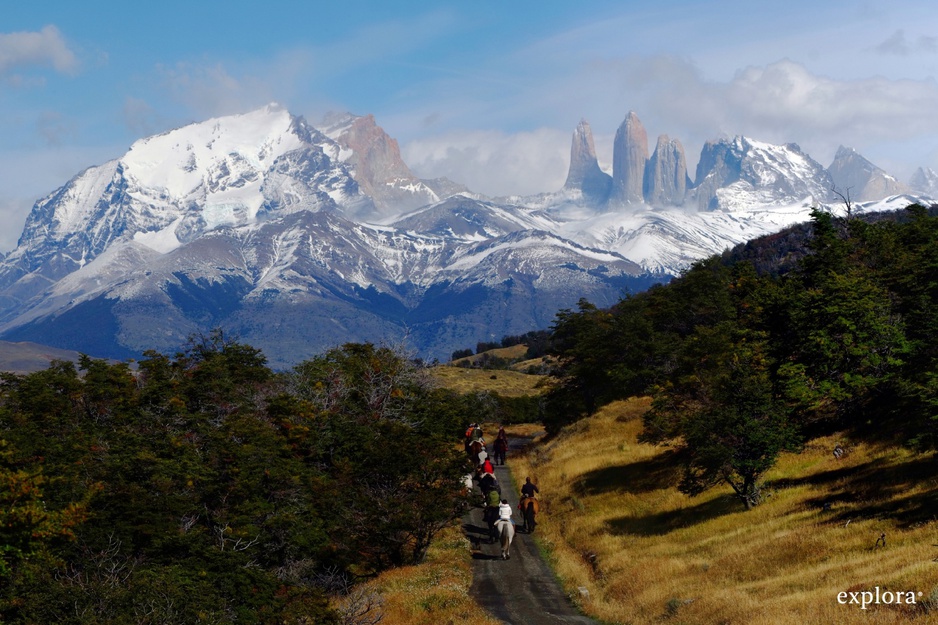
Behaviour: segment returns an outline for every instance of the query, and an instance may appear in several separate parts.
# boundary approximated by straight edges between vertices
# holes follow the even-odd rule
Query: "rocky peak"
[[[913,191],[922,193],[930,196],[934,198],[938,198],[938,173],[930,168],[925,168],[919,167],[910,179],[909,186]]]
[[[573,135],[571,147],[571,159],[567,178],[564,186],[565,190],[578,190],[588,199],[593,202],[600,203],[604,202],[608,199],[612,186],[612,178],[599,168],[593,137],[589,123],[585,119],[580,121]]]
[[[905,192],[904,187],[894,178],[862,156],[854,149],[840,146],[832,163],[828,168],[835,189],[852,200],[861,201],[878,200],[891,195],[895,195]]]
[[[807,199],[814,201],[825,201],[830,198],[831,179],[829,173],[795,144],[774,145],[739,136],[734,138],[709,141],[704,146],[697,166],[695,186],[693,190],[694,200],[699,210],[732,210],[752,205],[783,205],[801,202]]]
[[[655,150],[645,169],[644,188],[645,201],[654,206],[679,206],[683,204],[686,193],[690,183],[687,173],[686,159],[683,147],[678,139],[672,140],[666,135],[660,135]]]
[[[644,199],[643,189],[645,168],[648,158],[648,143],[646,131],[635,113],[630,111],[617,131],[614,143],[613,156],[613,178],[612,201],[618,204],[642,203]]]
[[[398,143],[376,124],[374,117],[370,114],[365,116],[333,116],[327,120],[328,126],[323,131],[341,147],[339,158],[352,167],[352,174],[364,193],[372,198],[378,208],[386,212],[409,210],[439,200],[438,196],[426,185],[416,177],[402,159]]]

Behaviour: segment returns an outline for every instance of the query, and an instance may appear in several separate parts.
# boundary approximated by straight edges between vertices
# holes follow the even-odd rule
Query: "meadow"
[[[767,500],[748,512],[726,485],[691,498],[676,489],[682,471],[671,448],[638,443],[643,413],[650,407],[648,398],[613,402],[593,416],[568,426],[552,439],[535,441],[524,456],[509,459],[516,481],[529,474],[541,488],[542,511],[537,538],[571,597],[580,597],[580,587],[589,592],[581,607],[588,614],[607,623],[791,624],[824,623],[938,623],[938,548],[935,497],[938,486],[938,468],[934,453],[917,454],[892,444],[856,443],[837,435],[812,440],[800,454],[784,454],[766,479]],[[845,452],[839,459],[832,452],[839,444]]]

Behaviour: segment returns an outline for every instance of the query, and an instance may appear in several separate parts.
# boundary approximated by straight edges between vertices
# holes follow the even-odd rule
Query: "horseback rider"
[[[489,492],[496,492],[500,494],[501,490],[497,480],[493,473],[484,473],[479,481],[480,487],[484,495],[488,496]],[[497,505],[497,500],[494,505]]]
[[[521,491],[522,496],[525,497],[535,498],[539,491],[538,487],[532,482],[530,477],[526,477],[525,484],[522,486]]]
[[[498,507],[498,522],[505,521],[513,523],[512,516],[512,510],[511,506],[506,499],[502,499]]]
[[[487,507],[494,508],[500,506],[500,495],[496,489],[493,489],[486,494],[486,500],[485,502]]]
[[[504,465],[508,446],[507,434],[504,428],[500,426],[498,432],[494,445],[495,462],[500,465]]]
[[[494,468],[490,460],[487,456],[482,463],[481,468],[481,472],[484,476],[484,474],[494,474]]]

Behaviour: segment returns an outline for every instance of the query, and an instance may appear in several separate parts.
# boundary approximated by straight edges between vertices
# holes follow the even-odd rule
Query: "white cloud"
[[[36,32],[20,32],[0,34],[0,75],[4,75],[12,70],[34,66],[50,66],[60,73],[71,74],[77,72],[79,64],[76,56],[68,46],[58,29],[51,24]]]
[[[134,135],[142,137],[151,135],[157,133],[165,123],[155,109],[146,101],[142,99],[131,97],[126,97],[124,103],[122,111],[125,125]]]
[[[417,175],[424,178],[446,177],[464,184],[474,191],[494,196],[519,194],[525,195],[558,190],[563,184],[566,177],[569,160],[570,133],[549,129],[540,129],[535,131],[507,134],[497,131],[454,131],[439,136],[412,140],[402,147],[403,158]]]
[[[914,54],[925,53],[929,53],[933,54],[938,52],[938,37],[928,36],[920,36],[913,41],[909,41],[906,37],[904,30],[899,29],[888,38],[873,49],[880,54],[893,55],[897,55],[905,57]]]
[[[181,62],[171,66],[160,66],[158,70],[163,88],[169,93],[173,100],[182,104],[201,117],[243,112],[270,100],[266,87],[259,81],[251,77],[235,77],[220,63],[216,63],[203,65],[189,62]]]
[[[591,122],[601,163],[611,162],[611,137],[630,109],[636,111],[648,131],[651,149],[659,133],[682,141],[692,170],[704,141],[739,134],[774,143],[794,142],[825,166],[841,144],[853,147],[881,166],[905,159],[907,171],[892,171],[901,178],[917,165],[934,165],[934,148],[921,147],[938,145],[938,83],[934,80],[889,79],[882,77],[840,80],[812,73],[805,65],[787,60],[742,69],[725,81],[706,80],[690,60],[661,55],[591,62],[577,67],[577,71],[518,90],[501,103],[506,118],[527,114],[533,119],[569,120],[569,128],[514,133],[495,131],[462,132],[441,128],[433,136],[434,126],[420,126],[435,110],[450,123],[467,123],[476,116],[494,124],[489,101],[464,99],[452,108],[446,101],[429,102],[393,121],[392,128],[408,128],[414,137],[405,141],[405,160],[423,176],[445,175],[483,193],[509,194],[556,190],[563,182],[569,157],[570,134],[581,116]]]

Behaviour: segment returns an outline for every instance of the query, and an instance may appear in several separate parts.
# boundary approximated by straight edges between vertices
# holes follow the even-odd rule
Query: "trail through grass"
[[[541,487],[542,511],[538,532],[569,592],[583,586],[590,592],[586,612],[609,623],[737,623],[744,624],[866,623],[938,623],[938,465],[934,454],[919,455],[895,446],[857,443],[835,436],[812,441],[803,453],[784,455],[766,480],[767,501],[751,511],[745,511],[728,486],[716,488],[692,499],[675,488],[681,473],[672,449],[637,443],[642,414],[649,407],[647,398],[612,404],[595,416],[575,424],[550,441],[534,444],[525,457],[512,459],[514,476],[531,475]],[[849,603],[880,587],[880,606]],[[901,593],[902,605],[883,605],[883,593]],[[848,452],[838,460],[831,452],[840,443]]]

